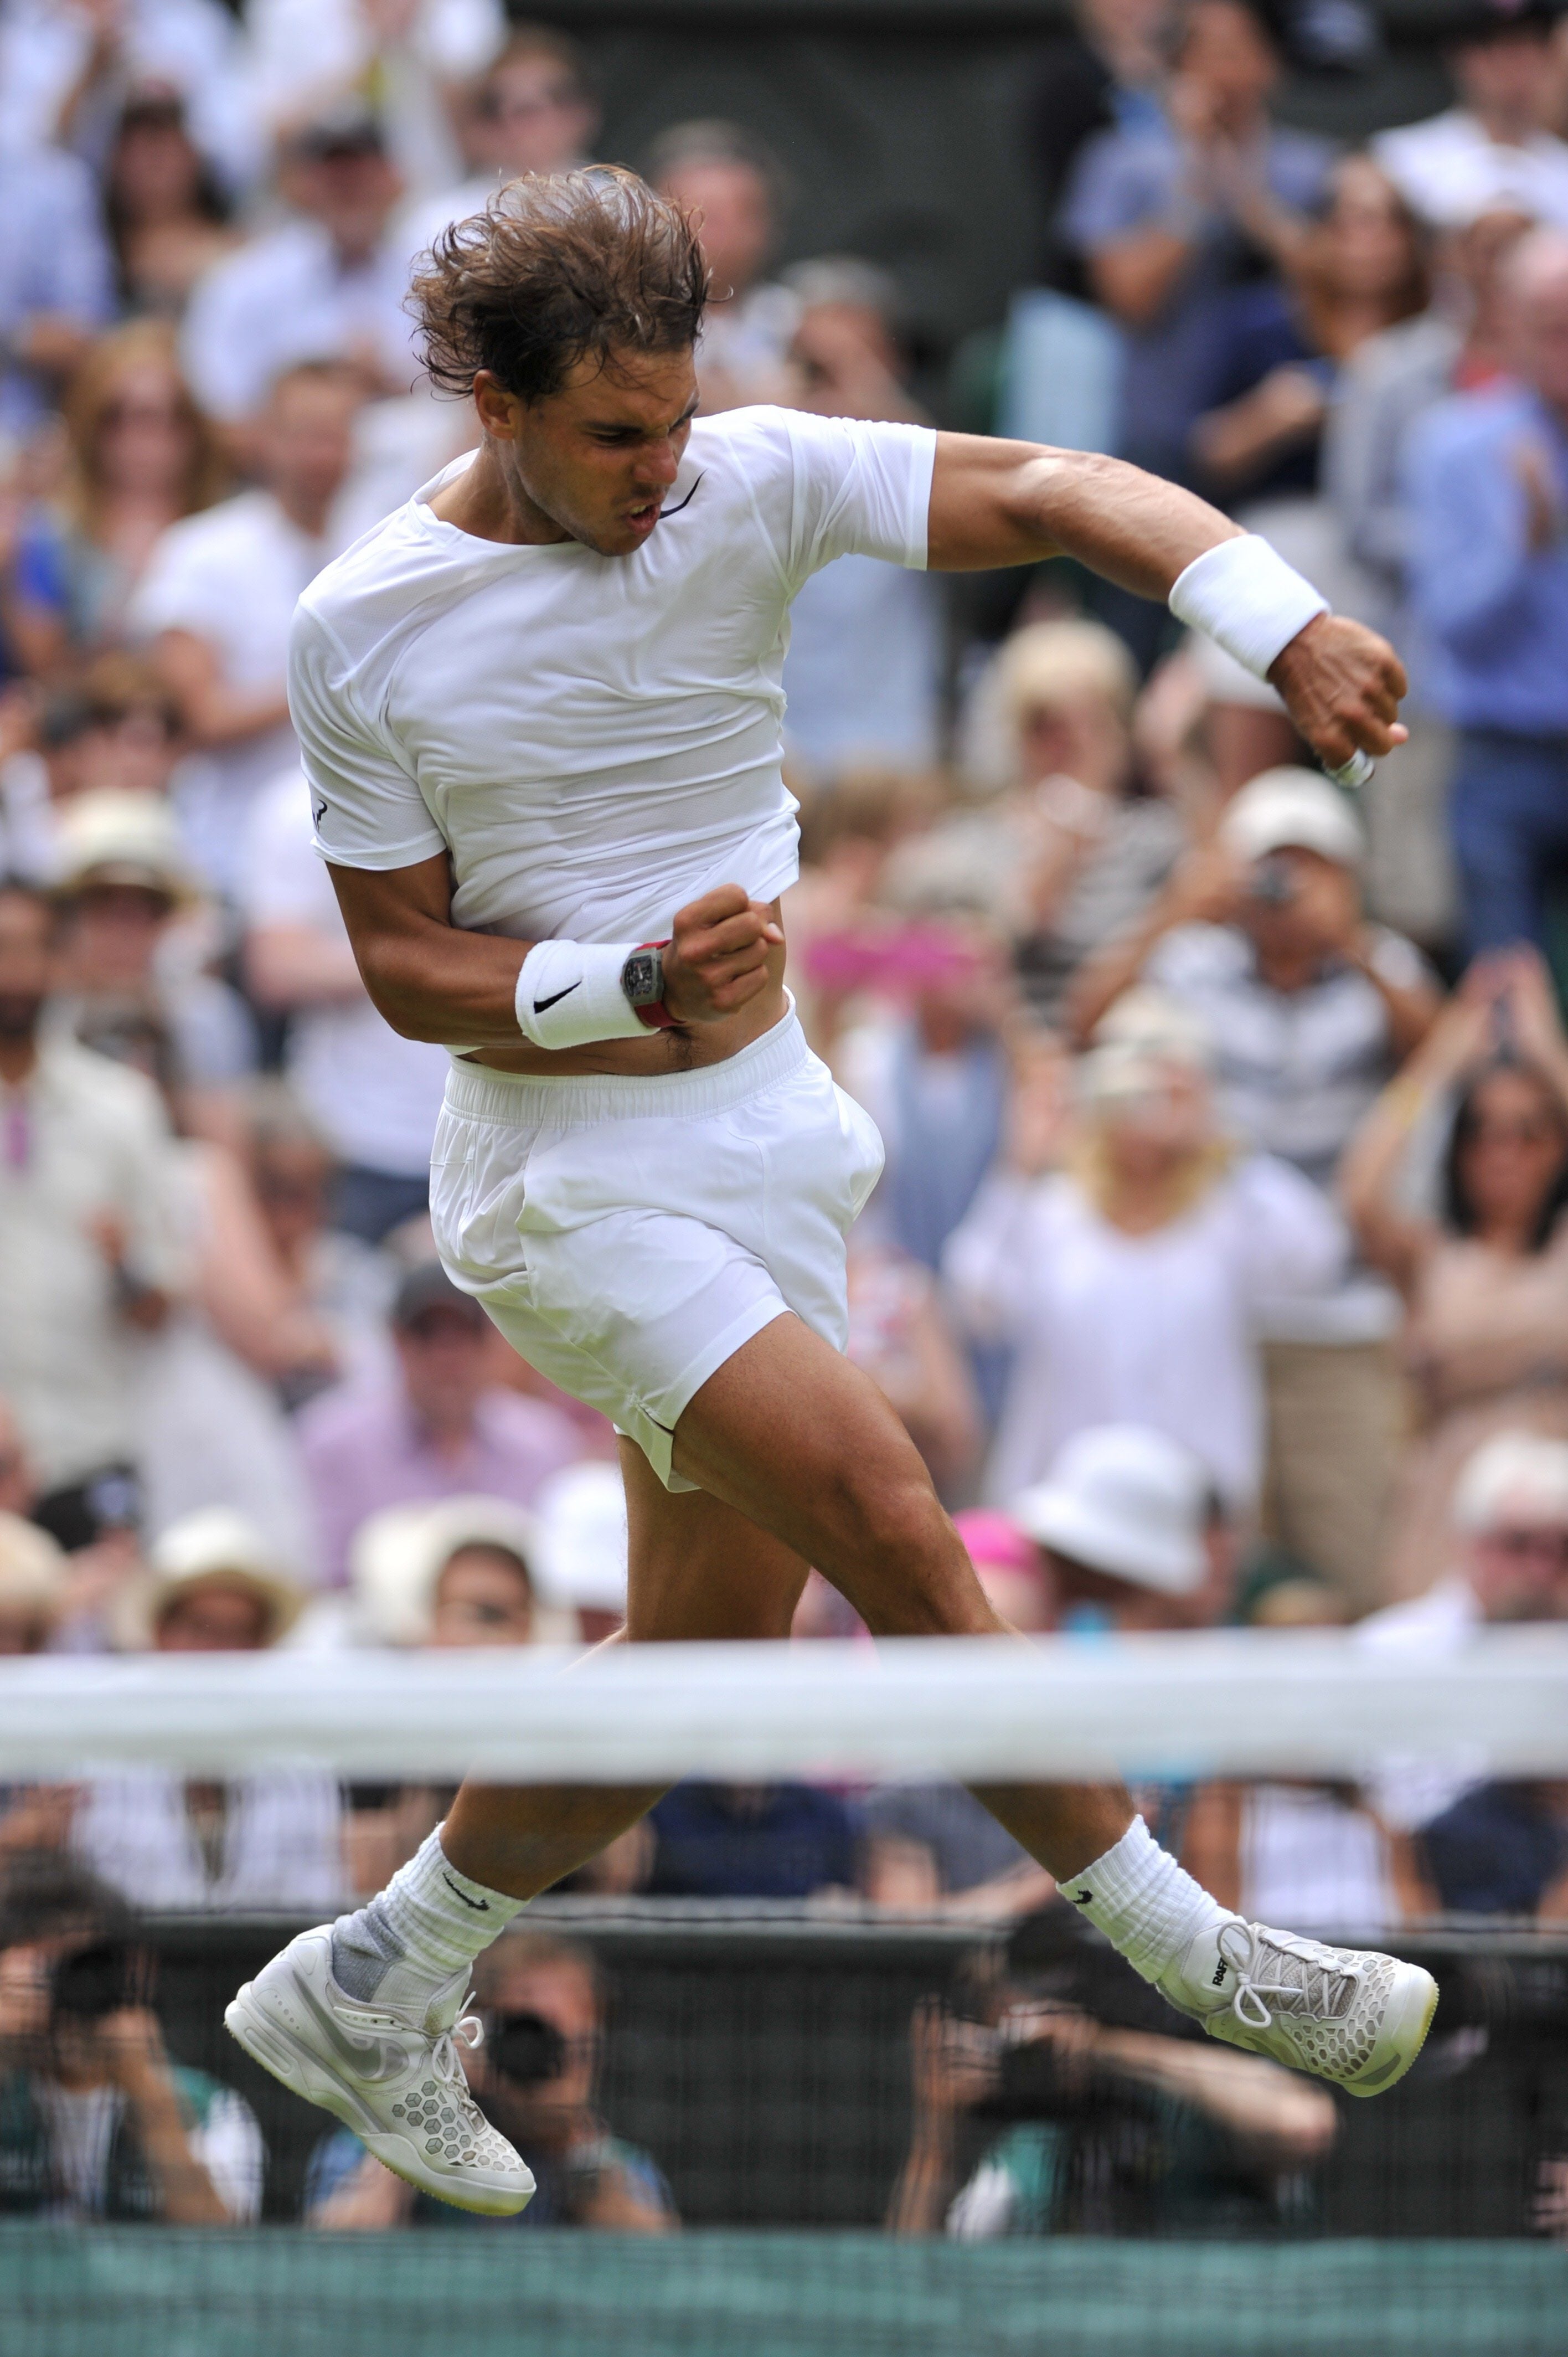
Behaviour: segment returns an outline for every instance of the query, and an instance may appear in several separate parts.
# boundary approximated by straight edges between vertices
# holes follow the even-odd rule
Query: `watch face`
[[[626,998],[635,1006],[652,1003],[660,996],[661,979],[659,962],[651,952],[639,951],[628,956],[623,968],[622,984]]]

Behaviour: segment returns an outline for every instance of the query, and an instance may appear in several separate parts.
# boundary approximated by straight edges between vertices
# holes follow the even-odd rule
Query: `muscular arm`
[[[1036,562],[1057,554],[1070,555],[1131,592],[1164,602],[1187,565],[1240,529],[1218,511],[1186,490],[1123,462],[1101,456],[972,436],[939,436],[929,511],[929,563],[933,570],[969,570]],[[1343,765],[1358,748],[1379,757],[1404,739],[1396,709],[1407,684],[1398,659],[1381,638],[1347,618],[1324,614],[1308,623],[1276,658],[1269,675],[1302,736],[1329,766]]]

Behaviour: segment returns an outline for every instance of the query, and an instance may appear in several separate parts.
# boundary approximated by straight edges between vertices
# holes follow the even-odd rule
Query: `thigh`
[[[965,1549],[936,1497],[929,1473],[899,1420],[874,1383],[799,1319],[788,1315],[773,1322],[725,1361],[697,1392],[677,1424],[672,1458],[676,1469],[823,1573],[849,1598],[875,1634],[994,1633],[1003,1626],[984,1598]]]
[[[730,1505],[703,1491],[668,1491],[638,1446],[623,1437],[619,1450],[628,1501],[628,1637],[633,1641],[786,1638],[809,1566],[789,1546]]]

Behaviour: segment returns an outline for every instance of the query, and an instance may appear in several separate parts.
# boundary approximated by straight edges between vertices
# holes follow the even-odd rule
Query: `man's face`
[[[1504,29],[1487,40],[1456,46],[1447,59],[1464,102],[1479,113],[1533,120],[1544,128],[1558,91],[1549,37],[1544,28],[1530,25]]]
[[[0,1044],[20,1045],[33,1039],[51,982],[51,921],[47,904],[28,894],[0,890]]]
[[[90,883],[75,895],[70,913],[66,943],[67,968],[76,986],[93,991],[137,991],[150,982],[157,946],[173,909],[168,894],[136,883]]]
[[[598,126],[597,112],[578,90],[567,67],[557,59],[542,54],[520,57],[494,68],[478,106],[478,141],[485,160],[508,179],[528,173],[553,175],[572,169],[583,156]]]
[[[379,242],[402,188],[395,170],[379,147],[349,148],[321,157],[300,157],[285,173],[285,191],[301,210],[321,223],[347,259],[365,260]]]
[[[499,1547],[474,1544],[457,1549],[445,1566],[437,1584],[429,1642],[439,1648],[528,1644],[532,1637],[533,1600],[527,1576],[518,1559]]]
[[[394,1336],[409,1403],[421,1420],[445,1430],[469,1424],[485,1383],[487,1352],[485,1329],[459,1309],[428,1307]]]
[[[1351,870],[1305,846],[1286,845],[1270,853],[1248,870],[1240,908],[1241,922],[1262,952],[1281,956],[1322,956],[1347,939],[1359,920],[1360,905],[1357,879]]]
[[[508,1966],[503,1953],[499,1964],[481,1972],[479,1993],[483,2005],[495,2015],[532,2014],[548,2023],[560,2036],[566,2050],[559,2076],[527,2087],[493,2075],[484,2079],[485,2095],[503,2129],[509,2121],[525,2140],[548,2145],[565,2140],[591,2101],[601,2029],[596,1997],[588,1978],[570,1958]]]
[[[1487,1620],[1495,1622],[1568,1619],[1568,1520],[1543,1515],[1521,1499],[1510,1512],[1506,1501],[1491,1528],[1471,1538],[1467,1566],[1470,1583]]]
[[[1197,0],[1187,19],[1187,29],[1177,65],[1181,77],[1200,85],[1209,96],[1220,120],[1230,122],[1244,118],[1265,102],[1279,79],[1279,60],[1252,13],[1232,0]]]
[[[475,382],[480,416],[504,473],[529,505],[567,536],[608,557],[632,554],[653,533],[684,452],[698,399],[693,352],[688,349],[670,355],[613,357],[610,366],[590,357],[579,361],[559,392],[530,406],[506,392],[485,371]]]
[[[351,464],[353,422],[361,402],[359,391],[347,377],[294,378],[279,387],[269,404],[258,440],[262,471],[271,489],[285,506],[326,507],[339,490]]]
[[[746,292],[760,274],[772,249],[777,230],[771,194],[761,173],[744,162],[717,159],[687,163],[664,177],[659,193],[696,216],[703,254],[712,274],[715,296],[722,300]]]

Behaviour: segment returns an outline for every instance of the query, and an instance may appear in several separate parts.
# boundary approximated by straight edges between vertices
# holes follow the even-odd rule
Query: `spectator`
[[[257,1005],[290,1018],[284,1062],[292,1086],[338,1160],[332,1212],[335,1226],[373,1246],[405,1220],[427,1211],[430,1153],[450,1061],[444,1048],[395,1034],[370,1002],[349,942],[326,864],[314,852],[308,786],[296,764],[263,787],[252,811],[241,882],[246,982]]]
[[[285,1282],[331,1336],[335,1361],[349,1380],[372,1378],[387,1372],[391,1359],[385,1322],[396,1285],[396,1268],[390,1257],[332,1224],[336,1172],[331,1153],[287,1083],[270,1077],[254,1082],[245,1096],[242,1115],[243,1157],[263,1224]]]
[[[673,125],[654,143],[646,176],[661,195],[696,215],[713,287],[699,346],[699,374],[704,411],[711,413],[747,403],[780,399],[788,387],[788,354],[801,307],[788,288],[763,277],[778,242],[786,185],[778,162],[761,142],[734,124],[705,119]]]
[[[983,1436],[980,1405],[965,1354],[954,1337],[931,1272],[895,1244],[853,1232],[848,1245],[849,1359],[871,1375],[898,1415],[944,1495],[961,1489],[980,1456]]]
[[[527,173],[553,175],[575,169],[586,163],[601,121],[586,55],[568,35],[541,24],[517,24],[491,59],[467,102],[467,143],[477,167],[460,185],[418,199],[403,212],[397,227],[411,254],[430,247],[446,226],[482,210],[506,183]]]
[[[349,100],[317,115],[285,143],[279,186],[300,217],[263,234],[216,264],[197,284],[186,315],[183,341],[187,374],[203,408],[227,428],[246,429],[258,418],[277,379],[306,362],[337,361],[359,374],[362,391],[407,392],[414,376],[410,325],[403,310],[409,257],[403,242],[390,227],[401,189],[379,122],[360,100]]]
[[[1112,1627],[1128,1632],[1211,1625],[1228,1603],[1222,1572],[1205,1543],[1212,1484],[1205,1468],[1187,1449],[1152,1428],[1122,1423],[1083,1429],[1064,1446],[1045,1480],[1026,1490],[1014,1502],[1013,1519],[1045,1553],[1046,1571],[1058,1615],[1069,1627]]]
[[[887,919],[877,904],[886,862],[900,842],[924,833],[947,800],[942,780],[934,776],[874,769],[850,771],[804,796],[800,816],[800,875],[783,900],[798,1011],[816,1051],[832,1060],[841,1023],[859,991],[875,980]]]
[[[1514,1427],[1496,1432],[1466,1458],[1454,1491],[1449,1532],[1458,1542],[1457,1556],[1438,1555],[1452,1566],[1420,1596],[1374,1613],[1359,1626],[1360,1641],[1380,1652],[1440,1661],[1459,1652],[1486,1626],[1568,1620],[1568,1443]],[[1448,1819],[1427,1862],[1440,1887],[1451,1874],[1450,1889],[1474,1873],[1473,1841],[1490,1831],[1498,1835],[1493,1887],[1520,1874],[1518,1806],[1498,1801],[1462,1760],[1442,1762],[1387,1761],[1375,1790],[1381,1815],[1391,1825],[1412,1832]],[[1502,1820],[1516,1819],[1510,1833]]]
[[[1326,2092],[1270,2062],[1153,2029],[1150,1998],[1129,1970],[1092,1949],[1060,1904],[1017,1925],[1000,1964],[974,1975],[958,2010],[936,1998],[921,2001],[910,2023],[915,2105],[910,2144],[888,2209],[888,2229],[903,2234],[941,2232],[964,2242],[1069,2233],[1152,2233],[1174,2229],[1235,2236],[1301,2212],[1304,2171],[1326,2158],[1337,2136],[1336,2109]],[[959,2159],[965,2113],[983,2107],[1015,2123],[990,2138],[965,2179]]]
[[[1528,952],[1478,963],[1406,1071],[1369,1114],[1343,1168],[1342,1194],[1369,1260],[1396,1282],[1406,1302],[1405,1358],[1425,1426],[1402,1470],[1400,1508],[1391,1540],[1385,1594],[1398,1598],[1425,1586],[1444,1541],[1450,1492],[1459,1466],[1489,1430],[1522,1425],[1568,1436],[1568,1054],[1543,967]],[[1414,1146],[1441,1156],[1440,1193],[1434,1215],[1411,1207],[1403,1188],[1404,1168]]]
[[[1568,1789],[1558,1782],[1486,1783],[1460,1796],[1422,1829],[1419,1849],[1445,1914],[1523,1917],[1560,1925],[1568,1901]]]
[[[486,2114],[524,2157],[538,2187],[527,2208],[505,2224],[643,2233],[669,2232],[678,2223],[670,2188],[650,2155],[612,2135],[593,2106],[605,2033],[606,1997],[602,1975],[589,1949],[548,1934],[512,1930],[486,1951],[477,1969],[477,1993],[486,2024],[485,2042],[466,2064],[474,2092]],[[306,2222],[327,2229],[388,2227],[410,2222],[450,2225],[454,2213],[413,2190],[367,2154],[350,2132],[339,2130],[318,2144],[306,2179]]]
[[[856,1829],[848,1806],[835,1793],[801,1783],[740,1784],[689,1781],[679,1784],[654,1805],[649,1819],[655,1838],[649,1888],[656,1895],[706,1899],[805,1899],[832,1890],[852,1891],[857,1880]]]
[[[199,279],[232,251],[237,239],[229,225],[229,204],[215,170],[189,134],[184,103],[177,92],[156,83],[132,90],[122,108],[103,174],[104,206],[116,259],[123,307],[130,313],[178,320]]]
[[[1263,1400],[1252,1327],[1265,1298],[1326,1291],[1343,1265],[1344,1234],[1330,1206],[1298,1171],[1265,1154],[1231,1154],[1216,1127],[1201,1038],[1191,1017],[1150,994],[1124,1010],[1123,1029],[1085,1058],[1079,1072],[1079,1118],[1062,1162],[1058,1091],[1052,1074],[1025,1076],[1013,1108],[1006,1152],[946,1248],[943,1269],[961,1311],[980,1337],[1011,1341],[1015,1355],[984,1484],[989,1497],[1008,1501],[1046,1473],[1073,1435],[1112,1421],[1141,1423],[1194,1452],[1234,1513],[1251,1511],[1262,1475]]]
[[[37,1495],[37,1483],[18,1421],[8,1401],[0,1396],[0,1512],[24,1519],[28,1516]]]
[[[0,2177],[5,2210],[47,2219],[210,2226],[254,2223],[260,2212],[264,2152],[258,2123],[242,2098],[208,2074],[171,2061],[148,1996],[150,1964],[125,1902],[85,1868],[58,1856],[35,1854],[14,1862],[0,1890]]]
[[[1282,70],[1276,35],[1261,9],[1242,0],[1193,0],[1180,20],[1165,112],[1100,135],[1082,149],[1069,179],[1061,233],[1084,262],[1091,291],[1128,332],[1122,447],[1132,460],[1180,480],[1190,473],[1188,434],[1199,405],[1212,294],[1264,267],[1281,268],[1300,251],[1308,213],[1326,185],[1332,153],[1323,140],[1272,124],[1267,107]]]
[[[170,525],[213,504],[224,488],[225,468],[215,437],[197,410],[177,368],[171,331],[160,322],[142,321],[116,330],[95,345],[71,380],[64,409],[71,464],[59,507],[35,512],[20,550],[18,597],[38,617],[32,627],[42,654],[53,640],[48,662],[35,660],[36,669],[97,651],[124,635],[127,607],[158,543]]]
[[[239,178],[254,164],[238,59],[239,40],[231,12],[218,0],[113,0],[113,5],[50,5],[50,0],[5,0],[0,17],[0,137],[28,146],[57,141],[79,154],[96,173],[102,170],[126,93],[153,84],[188,106],[205,153]]]
[[[279,1767],[224,1780],[185,1779],[171,1770],[149,1767],[91,1778],[81,1787],[72,1823],[71,1844],[83,1861],[137,1906],[166,1910],[226,1909],[307,1910],[328,1908],[343,1896],[342,1813],[336,1781],[317,1770]],[[114,1631],[124,1650],[210,1654],[261,1652],[277,1643],[298,1618],[306,1592],[274,1559],[259,1532],[232,1512],[218,1508],[188,1516],[166,1531],[152,1549],[149,1574],[121,1593]]]
[[[544,1481],[534,1502],[539,1539],[537,1571],[540,1592],[553,1610],[572,1616],[584,1641],[595,1644],[622,1631],[626,1620],[628,1542],[625,1490],[618,1464],[589,1460],[569,1467]]]
[[[170,528],[157,546],[132,608],[132,622],[152,643],[155,659],[179,706],[190,742],[204,757],[181,780],[179,802],[188,845],[207,880],[233,898],[240,891],[246,823],[261,791],[296,756],[285,685],[288,635],[298,596],[336,551],[330,516],[348,469],[360,386],[352,371],[334,363],[308,361],[286,369],[273,386],[258,434],[261,485]]]
[[[1346,801],[1319,775],[1282,769],[1254,779],[1229,806],[1214,844],[1189,856],[1140,925],[1079,976],[1073,1000],[1083,1028],[1138,974],[1201,1021],[1213,1045],[1220,1102],[1230,1127],[1249,1147],[1283,1158],[1326,1193],[1357,1123],[1434,1019],[1438,996],[1423,962],[1407,941],[1363,920],[1358,880],[1365,843]],[[1349,1270],[1337,1286],[1258,1306],[1270,1402],[1269,1522],[1278,1540],[1332,1577],[1355,1608],[1375,1601],[1402,1406],[1388,1349],[1398,1322],[1398,1302],[1367,1269]]]
[[[1088,139],[1122,124],[1144,124],[1157,130],[1160,121],[1160,89],[1165,78],[1169,0],[1077,0],[1069,24],[1048,38],[1040,49],[1026,104],[1025,135],[1046,232],[1040,280],[1076,296],[1085,292],[1080,270],[1062,249],[1056,225],[1073,165]]]
[[[65,1608],[67,1589],[64,1557],[49,1535],[15,1512],[0,1508],[0,1656],[26,1655],[44,1651]]]
[[[981,812],[953,816],[939,826],[920,856],[968,877],[1012,937],[1023,985],[1033,1011],[1047,1022],[1059,1023],[1071,977],[1083,960],[1123,932],[1165,883],[1186,843],[1183,821],[1168,799],[1147,791],[1132,733],[1137,672],[1122,640],[1100,622],[1069,619],[1029,624],[1007,639],[978,694],[1005,739],[1007,790]]]
[[[1504,268],[1517,381],[1438,404],[1417,422],[1409,439],[1406,489],[1412,512],[1411,582],[1416,617],[1434,644],[1431,699],[1460,732],[1451,823],[1461,882],[1466,939],[1472,953],[1529,942],[1543,947],[1547,880],[1568,860],[1568,681],[1560,656],[1568,622],[1568,550],[1563,538],[1568,462],[1568,230],[1534,231],[1513,249]]]
[[[262,130],[286,137],[307,112],[375,90],[398,172],[416,193],[431,193],[452,185],[462,167],[452,120],[465,86],[482,71],[508,36],[507,11],[500,0],[413,0],[391,8],[371,0],[250,0],[245,12],[248,81]]]
[[[61,1023],[75,1035],[96,1034],[124,1017],[152,1016],[167,1027],[175,1043],[183,1126],[199,1135],[235,1140],[239,1132],[239,1084],[255,1066],[256,1044],[250,1012],[233,989],[195,963],[195,942],[179,928],[200,901],[184,857],[172,813],[161,800],[148,794],[104,791],[80,795],[65,808],[58,833],[54,893],[60,914],[59,1011]]]
[[[364,1641],[404,1647],[510,1646],[558,1639],[571,1632],[539,1602],[534,1566],[542,1547],[539,1528],[532,1515],[500,1499],[458,1495],[431,1505],[395,1505],[370,1517],[356,1533],[350,1556],[356,1633]]]
[[[50,691],[42,700],[36,728],[0,758],[0,794],[8,872],[42,884],[51,879],[58,865],[57,832],[59,816],[75,797],[99,791],[162,794],[169,786],[181,740],[178,709],[156,672],[139,659],[115,652],[95,660],[77,683]]]
[[[384,1506],[480,1492],[528,1507],[547,1477],[581,1454],[570,1420],[548,1405],[486,1384],[486,1316],[478,1302],[453,1286],[436,1262],[412,1269],[399,1287],[392,1318],[398,1376],[383,1383],[346,1386],[311,1405],[300,1419],[300,1435],[325,1541],[329,1580],[340,1584],[346,1577],[350,1541],[367,1515]]]
[[[1484,212],[1506,207],[1568,231],[1568,146],[1547,130],[1558,88],[1552,45],[1558,11],[1546,0],[1471,0],[1444,59],[1458,92],[1457,105],[1416,124],[1378,134],[1371,152],[1420,215],[1436,226],[1451,228],[1472,221]]]
[[[184,1271],[174,1226],[167,1134],[156,1094],[145,1080],[45,1031],[44,1018],[53,975],[53,920],[47,899],[32,888],[0,882],[0,1386],[15,1406],[44,1492],[80,1489],[104,1469],[128,1465],[136,1455],[137,1337],[161,1326]]]
[[[75,157],[52,147],[0,142],[0,432],[17,440],[38,425],[59,387],[86,353],[93,332],[109,318],[113,306],[113,264],[100,221],[98,192],[90,171]]]
[[[862,764],[929,768],[938,752],[942,637],[938,586],[926,574],[853,554],[821,570],[805,583],[793,602],[784,676],[787,748],[812,775],[828,778]],[[854,258],[831,256],[794,266],[782,282],[799,303],[800,314],[788,355],[790,382],[785,391],[790,405],[825,415],[923,423],[923,414],[905,387],[905,363],[897,340],[897,289],[886,273]]]

